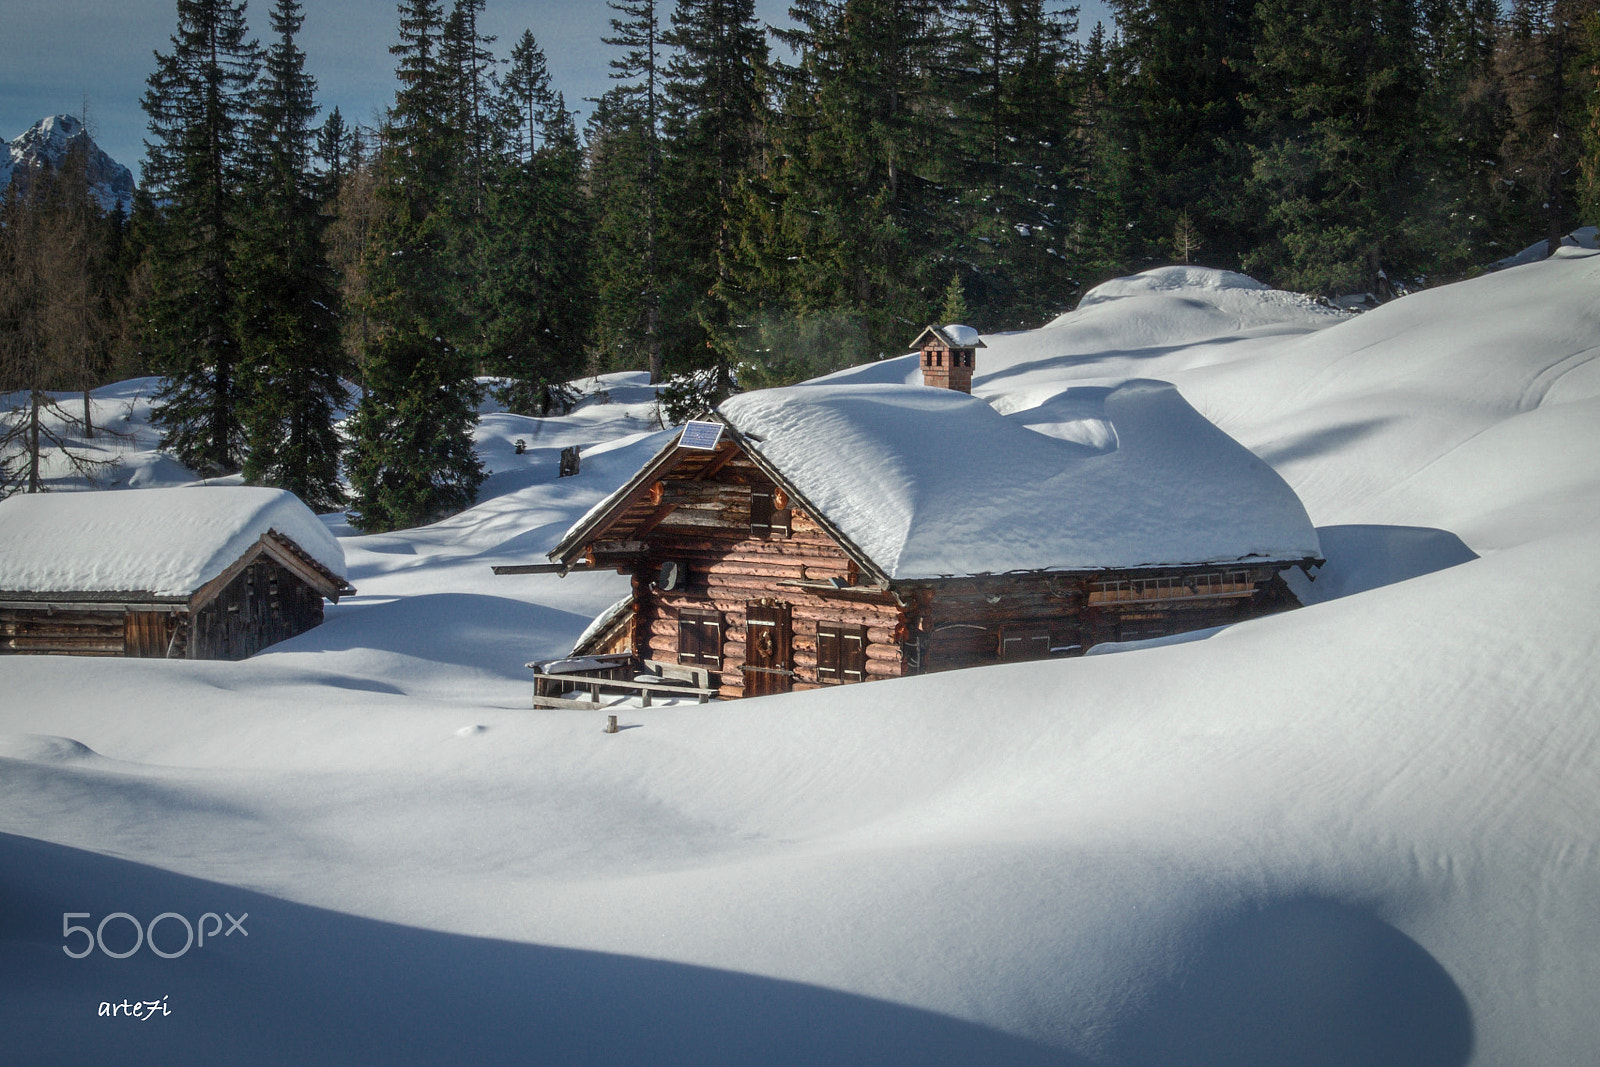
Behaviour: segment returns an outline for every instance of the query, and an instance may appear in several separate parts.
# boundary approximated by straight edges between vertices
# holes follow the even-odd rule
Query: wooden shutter
[[[752,537],[762,539],[770,537],[774,507],[773,493],[770,488],[753,487],[751,491],[751,519],[750,528]]]
[[[683,610],[679,616],[678,663],[683,664],[693,664],[720,668],[722,664],[722,618],[720,613],[688,610]]]
[[[840,664],[840,625],[819,622],[817,638],[817,678],[819,682],[828,682],[837,683],[841,681]]]
[[[863,681],[865,677],[866,651],[866,628],[861,625],[840,627],[840,666],[841,680],[846,683]]]
[[[819,622],[817,644],[818,682],[845,683],[859,682],[865,679],[866,645],[866,628],[862,626]]]

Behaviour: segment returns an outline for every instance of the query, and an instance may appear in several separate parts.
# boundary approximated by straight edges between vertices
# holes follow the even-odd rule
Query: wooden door
[[[791,691],[793,678],[791,613],[788,606],[761,602],[752,602],[746,605],[746,655],[744,669],[745,696],[757,696]]]

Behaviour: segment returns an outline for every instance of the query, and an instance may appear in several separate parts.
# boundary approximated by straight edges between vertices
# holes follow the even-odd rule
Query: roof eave
[[[690,450],[679,448],[680,432],[631,478],[612,494],[610,506],[588,516],[568,530],[556,547],[547,553],[547,558],[558,563],[569,565],[580,556],[586,545],[600,536],[631,506],[635,494],[655,482],[679,460],[680,454]]]

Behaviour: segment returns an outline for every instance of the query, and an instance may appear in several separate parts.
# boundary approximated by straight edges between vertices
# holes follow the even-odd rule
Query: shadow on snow
[[[59,845],[0,833],[0,981],[9,1011],[7,1051],[20,1062],[227,1063],[819,1063],[1084,1064],[1071,1053],[937,1013],[806,984],[672,962],[434,932],[347,915]],[[1363,910],[1319,898],[1276,901],[1211,925],[1193,960],[1116,1033],[1105,1065],[1226,1065],[1400,1063],[1421,1067],[1455,1067],[1468,1061],[1474,1044],[1471,1014],[1456,983],[1417,942]],[[161,959],[144,946],[126,958],[67,958],[63,944],[79,949],[86,935],[63,938],[63,912],[89,912],[71,923],[95,927],[108,914],[125,911],[146,924],[159,913],[243,915],[247,935],[217,936],[174,959]],[[164,999],[172,1014],[148,1020],[98,1017],[99,1003]],[[104,929],[108,949],[121,953],[134,945],[133,926],[119,917]],[[185,941],[182,923],[167,918],[158,930],[162,951],[176,953]]]

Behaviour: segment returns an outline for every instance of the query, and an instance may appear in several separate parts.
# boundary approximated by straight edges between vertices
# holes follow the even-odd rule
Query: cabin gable
[[[710,460],[658,467],[659,479],[628,495],[610,525],[597,529],[585,552],[596,566],[614,566],[631,574],[634,593],[633,650],[643,659],[708,668],[724,699],[754,692],[782,692],[903,674],[903,656],[896,633],[903,628],[903,611],[887,588],[861,585],[862,568],[811,512],[778,484],[737,444],[730,443]],[[844,629],[862,643],[847,671],[840,668],[836,637]]]

